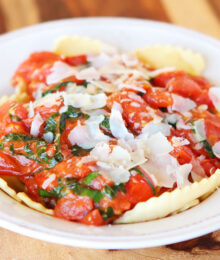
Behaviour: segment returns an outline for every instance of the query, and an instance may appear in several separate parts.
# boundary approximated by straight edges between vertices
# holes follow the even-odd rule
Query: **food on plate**
[[[202,75],[205,65],[204,58],[199,54],[192,51],[170,46],[150,46],[127,53],[122,52],[107,44],[87,38],[66,36],[59,39],[53,51],[33,52],[17,69],[12,79],[12,84],[15,88],[15,94],[10,97],[3,97],[0,101],[0,177],[0,188],[17,200],[38,211],[61,218],[90,225],[103,225],[111,223],[128,223],[144,221],[160,218],[183,211],[200,203],[202,199],[212,193],[220,184],[220,89]]]

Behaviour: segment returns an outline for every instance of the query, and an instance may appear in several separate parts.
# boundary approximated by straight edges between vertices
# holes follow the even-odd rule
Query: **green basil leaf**
[[[111,132],[110,128],[109,117],[105,116],[103,121],[100,123],[100,127],[105,129]]]
[[[10,151],[13,156],[15,154],[14,147],[14,146],[11,142],[10,147]]]
[[[99,173],[97,172],[92,172],[83,180],[85,181],[83,181],[85,185],[89,185],[95,178],[99,176]]]
[[[61,135],[63,133],[65,129],[66,121],[68,118],[72,118],[70,119],[74,120],[78,119],[81,115],[82,117],[82,112],[78,109],[70,105],[69,105],[66,112],[62,113],[60,120],[59,127]]]
[[[63,195],[62,192],[64,188],[64,186],[56,186],[58,187],[54,187],[51,191],[47,191],[40,188],[39,189],[39,195],[42,197],[55,197],[59,198],[63,197],[64,193]]]
[[[70,83],[75,83],[72,81],[67,81],[60,83],[54,86],[53,88],[42,93],[42,97],[43,97],[55,91],[59,90],[62,86],[66,86]]]
[[[19,133],[11,133],[6,135],[5,136],[5,141],[29,141],[36,140],[40,140],[39,138],[31,136],[32,135],[27,135]]]
[[[216,157],[214,153],[213,152],[211,144],[206,140],[204,140],[200,142],[200,144],[201,142],[204,148],[207,152],[211,158],[215,158]]]
[[[22,120],[16,115],[9,114],[10,119],[13,121],[18,122]]]
[[[100,191],[91,189],[92,188],[85,187],[81,184],[77,183],[73,189],[74,191],[77,195],[86,196],[90,197],[95,203],[99,202],[101,200],[103,196],[101,192]]]
[[[108,220],[106,219],[110,218],[114,216],[114,212],[112,207],[108,207],[106,212],[101,211],[102,217],[104,220]]]
[[[123,191],[121,192],[126,193],[125,186],[125,184],[121,183],[122,184],[110,186],[106,185],[102,193],[112,199],[115,198],[115,197],[119,191]]]
[[[56,113],[53,115],[46,121],[44,131],[45,133],[49,132],[53,132],[51,133],[55,134],[57,130],[57,123],[55,119],[58,115],[59,117],[59,113]]]

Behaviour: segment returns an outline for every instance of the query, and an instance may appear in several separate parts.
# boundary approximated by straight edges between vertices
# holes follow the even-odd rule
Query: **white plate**
[[[62,220],[41,214],[22,205],[16,202],[0,191],[0,225],[5,228],[31,237],[51,242],[73,246],[91,248],[120,249],[139,248],[157,246],[182,241],[206,234],[220,228],[220,192],[216,192],[209,198],[197,206],[180,214],[162,219],[144,223],[121,225],[117,225],[98,227],[87,226]],[[2,94],[8,93],[12,93],[9,82],[12,75],[18,64],[32,52],[38,50],[51,50],[55,39],[65,34],[90,36],[120,47],[125,50],[128,50],[148,44],[173,44],[191,49],[202,53],[205,57],[207,64],[205,75],[217,83],[220,83],[220,75],[219,71],[220,63],[220,43],[216,40],[202,34],[175,26],[162,23],[143,20],[114,18],[86,18],[82,19],[74,19],[52,22],[30,27],[7,34],[0,37],[0,90]]]

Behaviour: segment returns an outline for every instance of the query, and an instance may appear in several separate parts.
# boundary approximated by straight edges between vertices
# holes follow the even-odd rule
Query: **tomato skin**
[[[39,195],[39,189],[34,177],[32,176],[26,176],[24,177],[19,177],[19,178],[25,185],[27,187],[28,193],[31,197],[32,198],[37,201],[41,201],[42,199]]]
[[[84,217],[94,208],[93,201],[92,199],[86,196],[77,196],[71,193],[68,197],[64,197],[58,200],[58,201],[54,210],[54,215],[57,217],[62,218],[68,220],[79,221]]]
[[[169,107],[170,106],[173,104],[173,100],[171,95],[169,92],[165,91],[162,89],[153,88],[149,88],[145,94],[143,95],[143,99],[153,108]]]
[[[219,118],[216,117],[215,119],[206,118],[205,121],[205,127],[206,131],[207,139],[211,144],[212,145],[213,145],[218,141],[220,140],[220,123]]]
[[[104,221],[98,209],[95,209],[89,213],[81,220],[80,219],[80,223],[87,224],[85,225],[90,225],[99,226],[104,224]]]
[[[217,159],[203,159],[205,160],[201,161],[201,165],[205,171],[206,175],[209,177],[213,174],[214,174],[216,170],[220,168],[220,161]]]
[[[178,147],[174,147],[173,151],[170,152],[171,155],[177,159],[180,165],[187,164],[185,163],[190,163],[192,159],[194,156],[193,152],[192,151],[189,147],[185,146],[180,146]]]
[[[168,82],[167,87],[167,89],[173,93],[180,95],[184,97],[191,98],[192,100],[196,100],[196,99],[200,94],[201,96],[202,91],[198,84],[192,80],[186,77],[181,77],[177,78],[174,78]]]
[[[73,157],[67,160],[64,160],[55,166],[52,170],[57,176],[58,178],[67,176],[70,177],[79,178],[83,178],[87,176],[92,170],[90,168],[91,166],[95,166],[97,164],[94,162],[82,163],[81,161],[82,157]]]
[[[128,201],[126,193],[119,191],[116,196],[116,197],[112,199],[108,198],[110,197],[104,196],[99,203],[99,207],[105,211],[109,208],[107,207],[112,207],[115,215],[119,215],[123,213],[125,211],[130,209],[131,207],[131,203]]]
[[[0,151],[0,175],[22,176],[29,175],[40,169],[41,169],[41,165],[37,164],[35,161],[24,158],[24,156],[17,155],[13,155],[5,153]]]
[[[14,77],[13,75],[12,82],[13,86],[16,86],[18,77],[22,77],[28,84],[32,81],[40,82],[44,82],[46,81],[46,77],[50,72],[50,68],[52,67],[53,63],[59,60],[60,60],[60,56],[52,52],[48,52],[45,51],[41,52],[37,52],[33,53],[29,56],[27,60],[26,60],[20,65],[16,71]]]
[[[39,173],[34,176],[36,182],[39,187],[45,190],[49,191],[53,189],[53,188],[58,186],[58,181],[56,175],[45,170],[46,171],[43,171]],[[54,178],[53,179],[46,187],[44,187],[45,181],[47,181],[51,176],[52,174]]]
[[[72,66],[84,65],[87,61],[87,56],[85,55],[78,55],[80,56],[65,57],[63,60],[63,61]]]
[[[168,82],[173,78],[184,77],[188,76],[187,75],[184,71],[170,71],[172,72],[168,72],[162,73],[157,76],[151,81],[154,86],[156,86],[164,88],[166,87]]]
[[[201,89],[208,89],[211,85],[207,79],[201,76],[190,75],[190,78],[199,85]]]
[[[150,198],[154,195],[153,192],[152,188],[149,185],[147,181],[144,177],[139,174],[137,174],[135,175],[130,177],[130,180],[126,183],[125,188],[127,192],[126,195],[128,200],[131,204],[132,207],[136,205],[137,203],[148,200]]]
[[[0,106],[0,115],[1,123],[2,121],[8,114],[9,109],[17,102],[13,101],[10,100],[6,102],[1,105]]]

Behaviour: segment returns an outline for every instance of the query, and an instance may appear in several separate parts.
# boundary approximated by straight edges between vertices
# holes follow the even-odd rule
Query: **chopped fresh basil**
[[[21,121],[21,120],[18,116],[10,114],[9,115],[10,119],[13,121],[17,122]]]
[[[3,150],[4,148],[4,142],[1,142],[0,145],[0,149]]]
[[[105,129],[109,131],[111,131],[110,128],[109,117],[105,116],[103,121],[100,123],[100,127]]]
[[[87,185],[89,185],[95,178],[99,176],[99,173],[97,172],[91,172],[84,180],[84,184]]]
[[[42,97],[43,97],[55,91],[59,90],[62,86],[66,86],[70,83],[75,83],[72,81],[67,81],[60,83],[54,86],[53,88],[42,93]]]
[[[27,157],[26,158],[34,160],[38,163],[42,163],[36,156],[27,144],[24,146],[24,151],[28,154],[23,156]]]
[[[60,162],[63,160],[63,157],[61,153],[60,136],[61,137],[60,133],[56,135],[54,142],[56,146],[56,151],[55,156],[54,156],[57,161]]]
[[[56,133],[57,127],[57,123],[55,119],[58,115],[59,117],[59,113],[56,113],[53,115],[46,121],[44,131],[45,133],[52,132],[54,134]]]
[[[122,184],[110,186],[106,185],[103,191],[103,194],[107,196],[112,199],[115,198],[116,194],[120,191],[123,191],[121,192],[126,193],[125,186],[125,184],[121,183]]]
[[[71,147],[70,146],[71,152],[74,156],[84,156],[88,154],[92,149],[84,149],[81,147],[77,145],[75,145]]]
[[[60,120],[60,122],[59,127],[61,135],[65,129],[66,121],[69,118],[73,119],[71,120],[76,120],[78,118],[82,115],[82,112],[78,109],[70,105],[69,105],[66,112],[62,113]]]
[[[114,216],[114,212],[112,207],[108,207],[106,212],[101,210],[100,211],[103,219],[106,220],[109,218],[113,217]]]
[[[65,186],[56,186],[58,187],[54,187],[51,191],[47,191],[40,188],[39,189],[39,195],[42,197],[54,197],[61,198],[63,196],[62,191],[64,187]]]
[[[138,92],[137,95],[142,96],[140,97],[144,96],[145,93],[143,92]]]
[[[27,141],[36,140],[40,140],[39,138],[31,136],[32,135],[27,135],[19,133],[10,133],[6,135],[5,136],[5,141]]]
[[[85,196],[87,196],[91,198],[96,203],[100,201],[102,199],[103,195],[100,191],[91,189],[92,188],[85,187],[84,185],[77,183],[73,188],[74,192],[78,195]]]
[[[151,181],[138,167],[135,167],[131,169],[134,170],[140,174],[142,176],[143,176],[148,183],[151,189],[152,189],[153,195],[156,195],[156,192],[154,186]]]
[[[14,150],[14,146],[11,142],[10,147],[10,151],[13,156],[15,152]]]
[[[211,158],[215,158],[215,154],[213,152],[211,144],[206,140],[204,140],[200,142],[200,144],[201,142],[204,148],[207,152]]]
[[[76,85],[81,85],[85,87],[86,89],[89,83],[85,80],[81,83]]]

